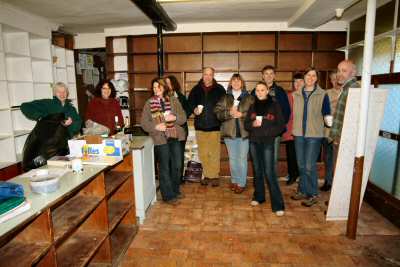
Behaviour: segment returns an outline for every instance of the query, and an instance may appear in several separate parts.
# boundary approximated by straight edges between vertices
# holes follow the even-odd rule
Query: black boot
[[[326,191],[324,192],[330,191],[331,187],[332,186],[326,183],[324,183],[324,185],[320,187],[321,192],[322,191]]]
[[[286,185],[289,185],[287,186],[294,184],[296,182],[297,178],[298,177],[293,178],[291,177],[290,176],[286,183]]]

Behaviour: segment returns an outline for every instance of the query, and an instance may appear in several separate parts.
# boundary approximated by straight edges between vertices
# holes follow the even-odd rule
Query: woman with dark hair
[[[285,128],[285,120],[279,105],[269,93],[268,85],[264,82],[258,82],[255,89],[255,100],[248,110],[244,124],[246,129],[249,133],[250,145],[250,150],[253,162],[254,170],[254,185],[255,189],[251,206],[257,206],[265,201],[265,184],[264,179],[266,179],[269,191],[272,211],[278,216],[283,216],[285,207],[284,202],[275,171],[274,162],[274,152],[275,148],[274,144],[275,138],[284,132]]]
[[[180,103],[186,114],[186,119],[187,117],[188,119],[191,114],[191,108],[187,99],[183,93],[181,91],[181,87],[176,77],[172,75],[170,75],[165,78],[165,81],[170,91],[170,94],[178,99]],[[188,127],[187,123],[186,123],[182,126],[185,131],[185,139],[181,141],[180,141],[182,157],[182,169],[181,174],[182,172],[181,182],[184,182],[183,176],[184,162],[184,155],[185,149],[188,133]]]
[[[302,206],[310,207],[317,203],[318,187],[317,160],[320,152],[321,144],[324,134],[324,117],[331,114],[329,98],[325,91],[318,86],[318,73],[315,68],[308,68],[304,75],[304,87],[300,90],[293,92],[293,112],[294,116],[293,121],[293,134],[295,142],[296,155],[300,176],[300,180],[297,193],[290,198],[296,200],[302,200]]]
[[[166,203],[176,205],[178,198],[182,197],[179,187],[180,183],[182,166],[181,168],[181,155],[180,141],[184,140],[185,136],[184,130],[181,126],[187,121],[186,116],[181,105],[177,99],[168,95],[169,91],[164,80],[156,78],[151,83],[154,95],[147,100],[144,106],[141,119],[141,125],[144,131],[148,132],[152,138],[155,146],[154,149],[159,167],[159,171],[160,189],[162,198]]]
[[[96,92],[96,97],[91,100],[88,105],[85,118],[85,121],[90,120],[105,126],[110,129],[110,135],[116,133],[116,123],[121,129],[123,126],[123,118],[121,108],[119,102],[116,98],[116,92],[115,88],[113,84],[110,80],[106,80],[103,82],[99,83],[98,88]]]
[[[216,105],[214,111],[218,119],[222,122],[221,133],[228,151],[231,177],[231,182],[230,189],[236,193],[239,194],[243,192],[246,186],[247,178],[247,170],[248,166],[247,162],[249,147],[248,133],[244,127],[244,119],[250,106],[253,102],[253,97],[247,92],[243,78],[240,74],[233,74],[228,85],[227,94],[220,99]]]

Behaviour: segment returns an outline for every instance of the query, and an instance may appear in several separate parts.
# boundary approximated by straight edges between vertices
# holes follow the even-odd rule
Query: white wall
[[[52,22],[46,19],[18,9],[10,5],[0,1],[0,23],[2,23],[34,34],[48,38],[51,38],[51,31],[57,30],[60,25]]]
[[[78,34],[74,36],[74,48],[77,49],[99,48],[102,48],[106,46],[105,41],[105,33],[81,33],[83,34]]]

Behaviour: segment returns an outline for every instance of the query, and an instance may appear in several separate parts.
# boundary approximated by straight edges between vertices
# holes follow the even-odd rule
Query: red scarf
[[[177,138],[177,132],[175,127],[174,122],[167,122],[165,121],[164,112],[168,111],[171,112],[171,107],[170,100],[168,96],[166,96],[164,100],[161,98],[157,96],[153,96],[150,100],[150,105],[151,113],[153,120],[157,123],[155,124],[163,123],[163,121],[166,125],[166,130],[165,135],[166,133],[167,138]],[[163,106],[164,104],[164,108],[163,110]]]

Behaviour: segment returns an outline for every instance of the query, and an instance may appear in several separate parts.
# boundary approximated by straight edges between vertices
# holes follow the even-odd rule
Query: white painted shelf
[[[0,169],[11,165],[21,160],[23,149],[26,139],[37,122],[28,119],[23,115],[19,107],[23,103],[38,99],[49,98],[53,97],[52,83],[61,81],[67,84],[76,107],[77,107],[77,99],[74,59],[74,52],[63,48],[52,46],[49,38],[44,37],[15,28],[4,24],[0,24],[0,146],[1,150],[0,155]],[[58,60],[53,63],[53,56]]]

